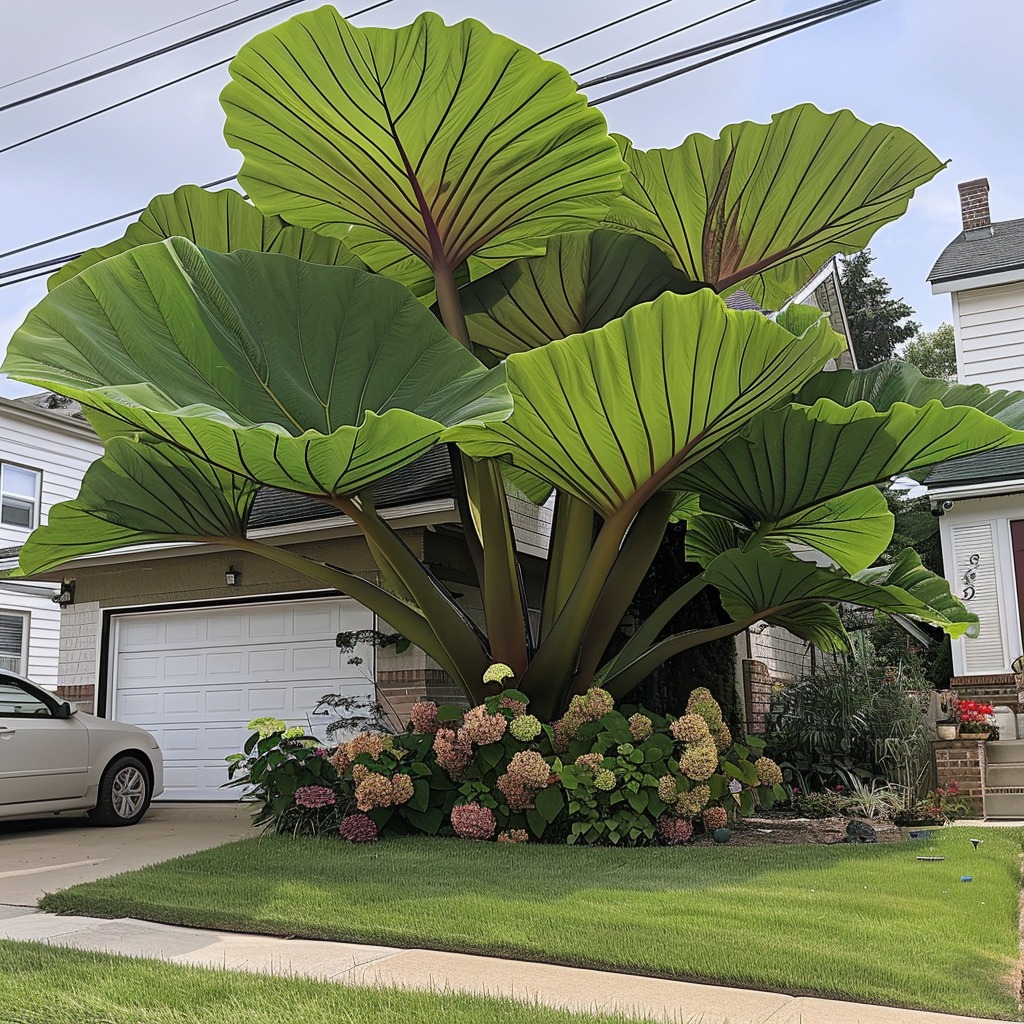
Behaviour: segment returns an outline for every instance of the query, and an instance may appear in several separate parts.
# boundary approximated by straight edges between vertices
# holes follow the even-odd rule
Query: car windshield
[[[44,701],[12,681],[0,679],[0,716],[50,715],[50,708]]]

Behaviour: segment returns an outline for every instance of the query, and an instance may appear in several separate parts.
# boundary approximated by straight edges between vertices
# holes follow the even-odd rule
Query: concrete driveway
[[[34,907],[43,894],[259,834],[250,827],[250,807],[232,803],[154,803],[141,822],[134,826],[106,828],[91,825],[84,815],[53,816],[23,821],[0,821],[0,904]]]

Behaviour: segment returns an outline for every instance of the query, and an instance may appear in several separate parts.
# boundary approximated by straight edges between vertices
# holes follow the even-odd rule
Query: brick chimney
[[[958,189],[960,197],[963,228],[966,233],[972,233],[979,229],[983,229],[986,234],[991,234],[991,220],[989,206],[989,183],[987,177],[958,184]]]

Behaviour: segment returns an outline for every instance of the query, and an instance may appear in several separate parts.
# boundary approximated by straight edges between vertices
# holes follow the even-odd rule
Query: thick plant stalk
[[[584,567],[593,543],[594,513],[590,506],[572,495],[560,490],[556,496],[542,609],[540,632],[541,642],[547,636],[569,597],[573,587]]]

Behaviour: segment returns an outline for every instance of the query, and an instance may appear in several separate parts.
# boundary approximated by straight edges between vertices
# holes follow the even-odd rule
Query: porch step
[[[986,759],[989,764],[1007,764],[1014,763],[1024,765],[1024,740],[996,740],[985,743]]]
[[[1024,764],[996,763],[988,763],[986,774],[986,789],[990,790],[1004,788],[1014,788],[1021,789],[1024,793]]]
[[[990,791],[986,793],[985,801],[986,815],[991,818],[1010,818],[1019,819],[1024,818],[1024,792],[1018,793],[1003,793]]]

